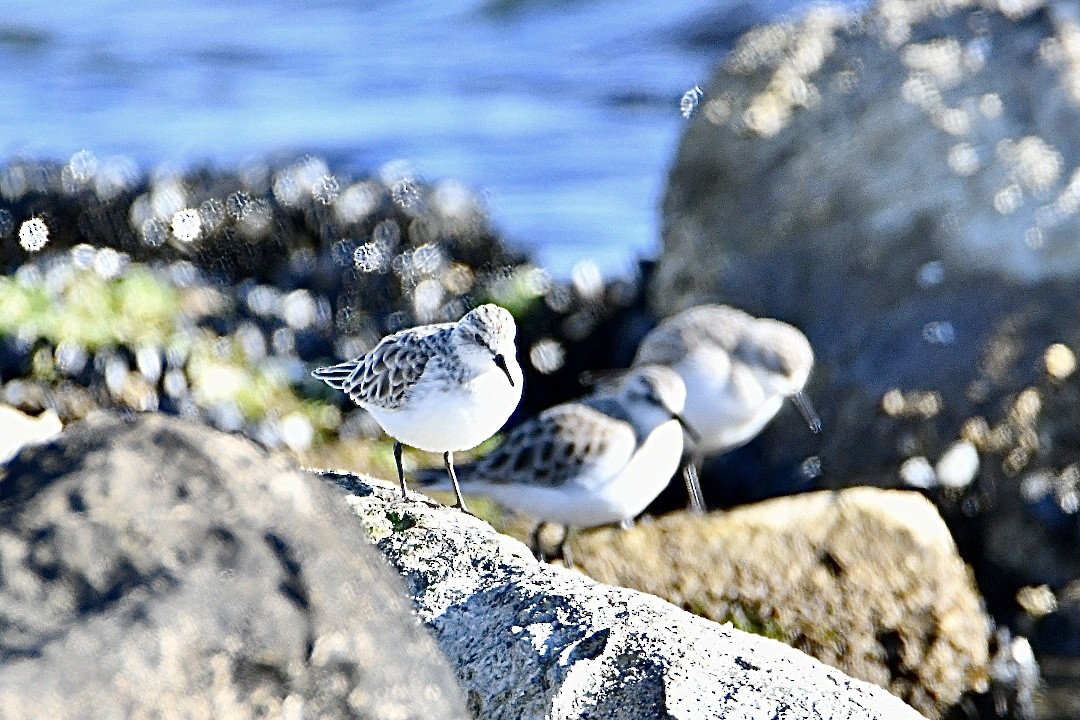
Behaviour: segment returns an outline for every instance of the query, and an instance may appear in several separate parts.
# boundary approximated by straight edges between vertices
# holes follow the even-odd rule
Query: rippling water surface
[[[391,160],[407,159],[424,178],[458,177],[484,193],[498,225],[514,243],[534,249],[539,261],[562,276],[578,261],[591,257],[608,276],[631,269],[636,258],[657,252],[657,204],[683,122],[678,103],[685,90],[701,84],[739,31],[788,7],[784,1],[739,4],[738,0],[681,0],[657,4],[615,0],[539,0],[535,1],[405,0],[399,2],[206,0],[161,2],[3,0],[0,13],[0,155],[63,159],[80,150],[128,156],[143,167],[241,164],[283,153],[314,152],[353,172],[375,170]]]

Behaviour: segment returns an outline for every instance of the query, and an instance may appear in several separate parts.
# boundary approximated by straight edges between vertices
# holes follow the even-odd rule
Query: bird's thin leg
[[[544,563],[546,560],[542,545],[541,533],[546,523],[540,522],[535,527],[530,535],[530,549],[537,560]]]
[[[404,475],[402,460],[402,443],[398,441],[395,441],[393,451],[403,499],[408,500],[408,495]]]
[[[574,567],[570,549],[570,543],[573,533],[573,528],[564,525],[564,531],[561,539],[557,547],[557,556],[561,558],[565,567],[570,568]]]
[[[453,458],[451,450],[444,452],[444,463],[451,479],[456,497],[456,507],[464,512],[469,513],[462,495],[460,489],[453,463]]]
[[[695,514],[700,514],[705,512],[705,506],[698,473],[698,469],[703,459],[699,453],[693,453],[685,462],[683,470],[684,478],[689,498],[689,510]]]

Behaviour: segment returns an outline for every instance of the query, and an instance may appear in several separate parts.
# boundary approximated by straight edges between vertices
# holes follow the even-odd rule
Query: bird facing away
[[[633,365],[661,364],[674,369],[684,381],[688,394],[683,416],[699,437],[686,440],[691,457],[686,467],[686,480],[692,508],[700,512],[704,507],[696,471],[705,456],[741,446],[759,434],[778,412],[786,398],[791,397],[813,432],[820,431],[820,421],[803,391],[814,362],[813,351],[806,337],[795,327],[774,319],[754,317],[740,310],[724,305],[701,305],[686,310],[663,321],[646,336],[638,348]]]
[[[551,407],[514,428],[498,447],[482,458],[458,468],[464,492],[487,496],[497,503],[544,523],[555,523],[574,530],[630,520],[643,511],[677,472],[683,449],[682,409],[687,395],[678,373],[662,366],[643,366],[626,372],[578,400]],[[430,485],[444,482],[438,473],[420,474],[421,482]],[[533,536],[535,551],[538,544],[539,524]]]
[[[517,406],[522,396],[523,374],[516,357],[516,325],[509,311],[487,303],[472,310],[455,323],[442,323],[415,327],[384,337],[371,351],[353,360],[315,370],[311,375],[348,394],[355,403],[369,412],[387,434],[395,439],[394,454],[403,497],[408,497],[401,456],[403,443],[425,451],[442,452],[446,469],[453,484],[459,509],[466,509],[458,484],[453,461],[453,452],[473,448],[499,430]]]

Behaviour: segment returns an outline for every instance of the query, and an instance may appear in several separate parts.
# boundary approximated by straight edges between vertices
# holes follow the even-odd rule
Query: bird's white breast
[[[368,410],[386,432],[406,445],[432,452],[458,451],[472,448],[494,435],[505,423],[520,401],[522,385],[521,371],[514,362],[511,366],[512,374],[516,370],[515,384],[511,385],[505,373],[492,363],[490,368],[464,384],[453,383],[442,373],[426,373],[412,390],[407,402],[397,409],[372,407]]]
[[[682,377],[687,388],[687,397],[682,416],[698,438],[696,450],[707,453],[717,452],[739,446],[756,436],[780,409],[784,399],[782,395],[767,391],[749,369],[739,363],[722,359],[709,351],[695,351],[679,362],[674,368]]]

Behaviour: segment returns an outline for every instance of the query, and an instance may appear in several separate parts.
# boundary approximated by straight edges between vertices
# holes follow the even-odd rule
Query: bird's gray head
[[[463,317],[454,328],[453,337],[463,357],[468,358],[479,365],[494,362],[506,375],[512,386],[520,383],[520,372],[513,373],[512,369],[516,367],[516,325],[512,315],[506,310],[493,304],[486,304],[473,309]],[[516,373],[519,379],[515,380]]]
[[[614,389],[614,394],[637,403],[651,405],[664,410],[673,416],[682,412],[686,398],[686,388],[680,376],[673,370],[667,367],[658,365],[646,365],[631,370],[625,375]]]
[[[748,328],[747,340],[740,343],[735,354],[735,359],[745,363],[753,369],[766,389],[781,395],[792,395],[802,390],[814,365],[814,357],[812,347],[803,333],[789,324],[767,318],[755,319],[752,326]]]
[[[821,421],[804,390],[814,363],[813,350],[806,336],[798,329],[785,323],[770,319],[757,319],[751,329],[751,336],[754,342],[741,345],[740,350],[745,347],[747,357],[739,359],[754,367],[754,375],[766,391],[791,398],[811,430],[816,433],[821,430]]]
[[[671,368],[661,365],[644,365],[629,369],[616,383],[603,385],[597,391],[601,393],[608,392],[627,408],[632,408],[629,419],[640,436],[647,435],[654,427],[671,420],[677,421],[692,439],[697,440],[697,433],[681,417],[687,394],[686,387],[680,375]]]

